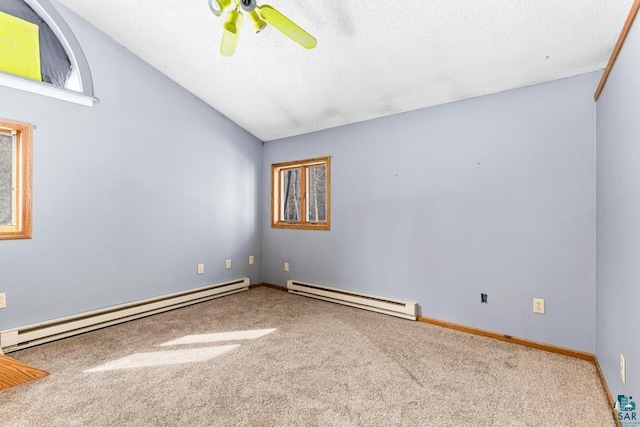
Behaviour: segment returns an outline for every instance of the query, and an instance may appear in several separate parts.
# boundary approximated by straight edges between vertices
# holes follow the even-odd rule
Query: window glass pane
[[[308,167],[307,171],[308,191],[307,190],[308,197],[307,201],[308,219],[309,222],[322,222],[326,221],[326,165],[315,165]]]
[[[0,226],[6,226],[13,225],[13,217],[12,213],[13,207],[13,164],[14,138],[11,134],[0,133]]]
[[[300,183],[301,169],[289,169],[281,171],[280,181],[282,184],[281,195],[282,199],[282,210],[281,217],[283,221],[295,222],[300,220]]]

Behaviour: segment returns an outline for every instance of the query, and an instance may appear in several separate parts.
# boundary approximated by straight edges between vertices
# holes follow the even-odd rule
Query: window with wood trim
[[[281,163],[272,165],[272,227],[314,230],[330,230],[330,157],[317,158]]]
[[[31,209],[32,153],[32,126],[28,124],[4,120],[0,119],[0,240],[30,238],[32,229],[31,219],[32,215]]]

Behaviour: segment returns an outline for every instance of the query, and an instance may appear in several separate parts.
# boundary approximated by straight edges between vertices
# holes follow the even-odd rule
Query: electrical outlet
[[[232,268],[231,259],[227,259],[225,263],[225,267],[226,269],[230,269]]]
[[[204,274],[204,264],[198,264],[197,267],[197,274],[200,275]]]
[[[620,377],[623,384],[626,384],[626,362],[625,358],[621,353],[620,356]]]
[[[488,303],[488,295],[485,293],[481,293],[481,303]]]
[[[285,272],[289,272],[290,270],[290,266],[289,262],[285,262],[284,265],[284,270]]]
[[[0,293],[0,309],[6,308],[6,294],[4,293]]]
[[[255,263],[255,259],[253,255],[251,256],[249,256],[249,265],[253,265]]]
[[[543,314],[545,313],[545,301],[544,299],[534,298],[533,301],[533,311],[534,313]]]

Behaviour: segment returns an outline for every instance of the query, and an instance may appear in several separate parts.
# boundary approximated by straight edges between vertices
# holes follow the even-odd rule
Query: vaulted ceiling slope
[[[371,0],[365,2],[344,0],[268,0],[257,4],[270,4],[317,38],[318,44],[314,50],[306,50],[270,27],[255,35],[247,18],[241,28],[237,50],[233,57],[224,57],[219,53],[224,18],[212,15],[206,0],[58,0],[86,20],[264,142],[272,140],[567,77],[604,68],[634,0],[407,0],[403,1]]]

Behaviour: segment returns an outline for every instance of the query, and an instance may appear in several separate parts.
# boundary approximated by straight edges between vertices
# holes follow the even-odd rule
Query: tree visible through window
[[[272,165],[272,227],[289,228],[330,230],[330,157],[319,158],[276,164]]]
[[[27,124],[0,120],[0,239],[18,239],[31,237],[31,175],[32,141],[32,127]]]
[[[13,166],[14,148],[15,144],[13,135],[0,132],[0,226],[7,226],[13,224],[13,180],[14,182]]]

